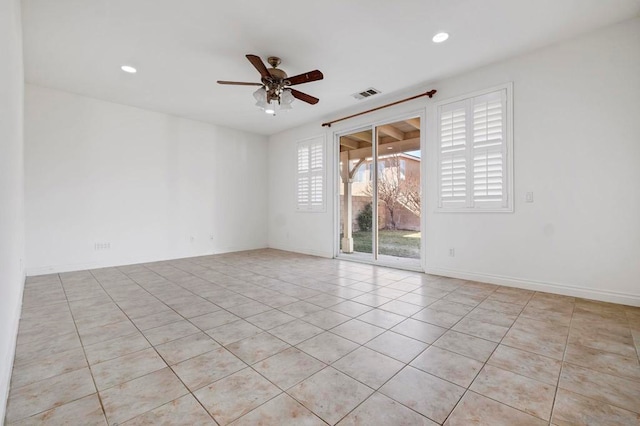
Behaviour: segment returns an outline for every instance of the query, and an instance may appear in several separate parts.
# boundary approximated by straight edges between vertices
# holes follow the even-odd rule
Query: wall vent
[[[374,95],[376,95],[382,93],[378,90],[374,88],[370,87],[370,88],[360,92],[352,94],[352,95],[355,99],[360,100],[368,98]]]

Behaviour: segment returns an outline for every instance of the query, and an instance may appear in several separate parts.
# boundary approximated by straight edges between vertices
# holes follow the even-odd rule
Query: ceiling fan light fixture
[[[278,104],[277,100],[273,100],[265,107],[264,111],[265,113],[275,115],[276,109],[276,108]]]
[[[445,41],[449,38],[449,34],[445,32],[439,32],[432,37],[432,41],[435,43],[441,43]]]
[[[264,110],[267,106],[267,95],[266,91],[264,87],[261,87],[254,92],[253,95],[256,100],[256,102],[255,106],[256,106]]]
[[[264,87],[260,87],[260,88],[256,90],[253,94],[253,95],[257,102],[265,102],[266,104],[266,91]]]
[[[280,102],[281,106],[287,105],[286,106],[290,107],[285,109],[291,109],[291,105],[295,98],[294,97],[290,89],[284,89],[280,99]]]

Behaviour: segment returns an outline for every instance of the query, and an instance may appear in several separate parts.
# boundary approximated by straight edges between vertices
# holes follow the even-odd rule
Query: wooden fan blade
[[[218,84],[227,85],[232,85],[251,86],[261,86],[264,84],[260,83],[245,82],[227,81],[222,81],[218,80],[217,82]]]
[[[315,81],[323,79],[323,73],[318,70],[313,70],[313,71],[287,78],[287,79],[291,85],[295,85]]]
[[[247,54],[246,57],[252,64],[257,70],[263,78],[271,78],[271,76],[266,67],[264,63],[259,56],[250,54]]]
[[[319,101],[319,99],[307,94],[294,89],[290,89],[293,96],[298,99],[313,105],[317,104]]]

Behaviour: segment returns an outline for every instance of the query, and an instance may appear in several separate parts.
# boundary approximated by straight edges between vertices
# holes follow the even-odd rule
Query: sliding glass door
[[[373,259],[374,250],[372,234],[375,224],[374,218],[373,167],[373,132],[372,127],[344,135],[339,137],[340,150],[339,152],[340,184],[340,249],[341,253],[359,256],[366,259]]]
[[[395,262],[400,259],[413,260],[414,266],[419,266],[421,243],[421,184],[420,117],[412,117],[395,122],[371,126],[339,136],[340,192],[340,256],[372,261]]]

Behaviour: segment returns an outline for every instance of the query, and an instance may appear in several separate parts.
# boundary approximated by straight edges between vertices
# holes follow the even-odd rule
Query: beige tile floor
[[[27,278],[7,413],[6,424],[220,425],[326,425],[472,425],[578,424],[623,425],[640,424],[640,309],[554,295],[270,250],[245,252]]]

